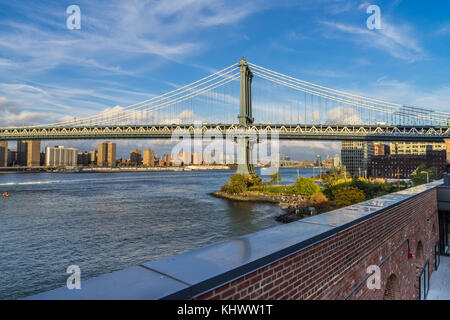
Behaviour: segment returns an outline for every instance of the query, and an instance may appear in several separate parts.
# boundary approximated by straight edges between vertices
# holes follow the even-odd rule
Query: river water
[[[55,173],[19,174],[0,174],[0,195],[6,190],[11,195],[7,198],[0,197],[0,299],[17,299],[66,285],[67,276],[66,270],[69,265],[80,265],[82,280],[196,248],[278,225],[274,217],[282,213],[282,209],[275,204],[236,202],[216,198],[208,194],[219,189],[228,179],[232,171],[193,171],[187,172],[104,173],[60,174]],[[284,184],[294,183],[298,173],[297,169],[281,169],[280,173]],[[312,169],[301,169],[300,176],[312,176]]]

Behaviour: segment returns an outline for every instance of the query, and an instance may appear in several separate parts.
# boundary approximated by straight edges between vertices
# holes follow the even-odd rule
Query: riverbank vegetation
[[[282,222],[290,222],[314,214],[319,214],[358,203],[411,187],[413,184],[400,180],[392,184],[383,179],[348,178],[347,173],[333,169],[319,177],[307,178],[302,176],[296,180],[294,185],[280,185],[281,177],[279,173],[273,174],[267,182],[256,175],[245,176],[236,174],[231,176],[227,184],[222,187],[220,192],[214,195],[226,198],[244,200],[266,199],[271,202],[276,202],[286,209],[287,213],[278,219]],[[412,177],[414,185],[422,184],[435,179],[435,169],[422,166],[415,171]]]

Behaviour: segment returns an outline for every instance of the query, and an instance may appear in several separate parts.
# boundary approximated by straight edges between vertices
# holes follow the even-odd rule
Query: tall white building
[[[339,154],[336,154],[334,157],[334,159],[333,164],[335,168],[339,168],[341,165],[341,160]]]
[[[69,147],[68,149],[63,146],[58,146],[56,147],[46,147],[46,166],[56,167],[57,166],[77,166],[77,156],[78,150],[74,148]]]

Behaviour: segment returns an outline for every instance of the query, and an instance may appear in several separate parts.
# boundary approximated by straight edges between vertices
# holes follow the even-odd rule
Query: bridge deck
[[[105,139],[169,139],[174,136],[182,136],[200,134],[204,136],[215,136],[222,135],[223,139],[227,135],[232,136],[249,135],[260,136],[265,135],[269,138],[277,135],[279,139],[296,140],[355,140],[378,141],[442,141],[450,138],[450,126],[387,126],[365,125],[311,125],[255,124],[245,129],[240,129],[237,124],[205,124],[199,127],[191,124],[183,125],[125,125],[93,127],[86,126],[65,128],[66,127],[46,127],[0,128],[0,140],[64,140]]]

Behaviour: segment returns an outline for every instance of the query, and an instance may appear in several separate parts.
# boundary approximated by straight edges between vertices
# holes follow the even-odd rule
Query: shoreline
[[[303,219],[309,215],[304,214],[308,207],[306,200],[302,196],[296,195],[271,194],[248,191],[240,194],[231,194],[221,191],[217,191],[209,194],[215,197],[227,200],[235,201],[248,202],[270,203],[277,204],[286,212],[275,217],[275,220],[284,224],[289,223]]]
[[[41,173],[65,173],[69,174],[80,173],[109,173],[132,172],[184,172],[199,171],[228,170],[232,170],[232,168],[228,166],[187,166],[185,167],[111,167],[84,167],[62,168],[34,167],[36,168],[18,167],[4,168],[0,169],[0,174],[18,174]]]
[[[210,193],[210,195],[227,200],[236,201],[248,202],[271,203],[276,204],[284,210],[284,213],[275,217],[275,220],[284,224],[293,222],[315,215],[319,215],[339,208],[334,205],[330,205],[326,208],[321,208],[310,204],[309,200],[300,195],[272,194],[261,192],[247,191],[240,194],[231,194],[221,191]],[[310,213],[309,208],[313,207],[315,210],[313,214]]]
[[[221,191],[216,191],[209,194],[211,195],[218,198],[229,200],[247,202],[262,202],[279,204],[279,201],[275,199],[264,197],[266,196],[260,196],[254,193],[247,192],[242,194],[231,194]]]

